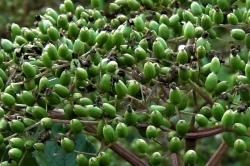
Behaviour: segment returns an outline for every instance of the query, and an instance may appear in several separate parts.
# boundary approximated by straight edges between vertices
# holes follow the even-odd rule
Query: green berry
[[[179,135],[184,136],[185,136],[188,131],[189,125],[188,127],[188,123],[184,120],[179,120],[176,125],[176,131]]]
[[[197,159],[197,155],[195,151],[193,150],[188,150],[184,155],[184,163],[189,164],[195,164]]]
[[[146,130],[146,134],[147,138],[152,139],[157,137],[158,133],[158,131],[156,127],[151,125],[149,125]]]
[[[247,132],[247,127],[243,124],[239,123],[235,123],[232,127],[234,133],[236,133],[238,135],[245,135]]]
[[[201,114],[196,114],[195,119],[196,123],[201,127],[203,127],[207,126],[208,122],[209,122],[207,118],[205,118],[207,117]]]
[[[172,137],[169,143],[169,148],[170,152],[175,153],[179,152],[182,148],[182,144],[180,139],[177,137]]]
[[[115,142],[117,137],[115,132],[113,128],[111,128],[113,127],[109,125],[105,125],[103,128],[103,132],[104,140],[108,143],[114,143]]]
[[[247,147],[246,143],[242,140],[241,139],[237,139],[234,143],[234,148],[238,153],[242,153],[246,151]]]
[[[206,79],[205,83],[205,87],[208,92],[213,92],[216,88],[217,83],[218,85],[218,79],[217,75],[213,72],[209,74]]]
[[[115,131],[118,138],[125,138],[128,134],[128,126],[127,128],[126,124],[120,122],[120,123],[117,124],[116,129]]]
[[[70,153],[74,151],[74,149],[75,145],[73,141],[68,138],[64,137],[66,138],[64,138],[60,141],[62,149],[67,153]]]
[[[154,152],[150,157],[149,162],[150,164],[156,166],[161,164],[162,162],[162,155],[158,152]]]
[[[183,33],[185,38],[190,39],[194,38],[195,36],[195,29],[193,25],[189,20],[184,26],[184,28]]]
[[[222,125],[225,127],[231,127],[232,126],[234,122],[235,114],[232,110],[227,110],[223,115],[221,121]]]
[[[11,159],[15,161],[19,161],[21,159],[22,155],[22,151],[20,149],[16,148],[11,148],[8,152],[8,154]]]
[[[139,152],[142,153],[146,153],[148,150],[148,145],[146,141],[142,139],[137,139],[136,144],[136,146]]]
[[[232,29],[230,32],[231,36],[236,40],[243,40],[245,37],[245,31],[241,29]]]

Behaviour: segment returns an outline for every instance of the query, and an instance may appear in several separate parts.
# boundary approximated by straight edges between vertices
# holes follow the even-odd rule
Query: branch
[[[225,131],[227,130],[223,127],[221,126],[217,126],[212,128],[201,130],[197,130],[196,132],[192,133],[187,133],[185,137],[185,138],[189,138],[193,139],[191,138],[195,139],[194,138],[198,139],[202,138],[216,135]]]
[[[225,131],[227,130],[222,126],[215,126],[217,127],[208,128],[210,129],[197,130],[193,132],[190,132],[185,135],[185,138],[192,139],[198,139],[207,137],[216,135]],[[159,128],[163,131],[169,132],[170,131],[175,130],[175,126],[174,123],[171,122],[171,128],[167,128],[167,127],[162,126]],[[141,123],[136,125],[136,128],[145,128],[150,124],[142,123]]]
[[[206,101],[208,102],[209,105],[210,103],[211,107],[214,103],[215,102],[211,99],[213,98],[211,98],[204,92],[199,88],[201,87],[198,87],[195,83],[190,80],[188,82],[192,85],[193,89]]]
[[[123,147],[117,143],[115,143],[111,145],[110,148],[111,149],[117,154],[132,165],[135,166],[149,166],[143,160],[139,158],[128,150]],[[50,118],[56,118],[58,119],[53,119],[54,122],[63,123],[70,123],[70,120],[65,120],[65,116],[64,116],[63,112],[54,112],[48,115],[50,115]],[[80,121],[84,124],[85,124],[84,130],[90,133],[96,134],[97,132],[95,127],[91,125],[96,124],[96,121],[91,122],[89,121]],[[96,138],[101,141],[102,141],[102,138],[96,135],[92,135]],[[105,144],[108,145],[108,143]],[[60,119],[61,118],[63,119]]]
[[[219,147],[207,163],[206,166],[215,166],[219,165],[219,164],[225,156],[228,150],[229,150],[229,145],[228,147],[224,141],[223,141]]]
[[[179,166],[177,157],[176,153],[172,153],[174,154],[171,154],[171,158],[172,166]]]
[[[136,166],[149,166],[144,162],[143,161],[143,160],[139,158],[129,151],[121,146],[117,143],[115,143],[111,145],[110,148],[111,149],[117,154],[131,164],[131,165]],[[86,131],[92,133],[96,133],[96,129],[92,126],[91,125],[87,125],[85,128]],[[96,136],[97,139],[101,141],[102,139],[100,137]]]

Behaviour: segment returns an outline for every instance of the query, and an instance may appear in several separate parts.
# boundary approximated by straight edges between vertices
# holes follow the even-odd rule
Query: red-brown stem
[[[110,148],[111,149],[117,154],[132,165],[135,166],[149,166],[143,160],[139,158],[128,150],[123,147],[117,143],[115,143],[111,145]],[[56,122],[57,121],[61,121],[59,119],[66,122],[65,117],[63,114],[64,113],[57,112],[59,113],[52,112],[48,115],[52,118],[57,118]],[[96,128],[94,126],[86,124],[84,128],[84,130],[90,133],[92,133],[96,134]],[[103,140],[99,137],[97,136],[93,136],[96,138],[101,141]]]
[[[175,153],[171,154],[170,158],[171,157],[172,166],[179,166],[178,161],[177,155],[178,154]]]
[[[183,160],[182,155],[181,155],[177,153],[173,153],[173,155],[172,153],[170,157],[171,157],[172,166],[183,166],[184,164]]]
[[[194,132],[187,133],[185,137],[186,141],[188,141],[186,144],[186,150],[192,149],[195,150],[195,144],[197,139],[212,136],[221,133],[226,130],[225,129],[225,128],[221,126],[216,126],[218,127],[209,128],[211,129],[198,130]],[[114,143],[110,148],[124,159],[130,163],[131,165],[140,166],[146,166],[148,165],[132,153],[116,143]],[[172,161],[172,165],[181,166],[182,164],[183,163],[178,163],[179,161],[178,159],[179,157],[175,155],[177,154],[172,154],[171,157]],[[61,120],[65,119],[63,113],[50,113],[50,117],[53,118],[61,119]],[[92,133],[96,133],[96,130],[94,126],[86,124],[85,126],[85,130],[88,132]],[[139,128],[148,126],[148,124],[138,124],[137,127]],[[102,139],[96,136],[95,137],[100,140]],[[166,129],[166,131],[172,130],[170,129]]]
[[[207,163],[206,166],[215,166],[219,165],[221,161],[222,161],[226,154],[229,149],[229,145],[228,147],[227,144],[223,141],[219,147]]]
[[[193,138],[189,139],[191,138],[186,138],[185,141],[185,152],[187,152],[189,150],[194,150],[195,152],[196,146],[197,139]],[[194,166],[194,164],[185,164],[185,166]]]
[[[121,146],[117,143],[115,143],[111,145],[110,148],[111,149],[117,154],[131,164],[131,165],[136,166],[148,166],[143,160],[139,158],[129,151]],[[85,128],[86,131],[92,133],[96,133],[96,131],[95,127],[91,126],[92,125],[87,125]],[[95,137],[100,140],[102,139],[99,137]]]
[[[187,133],[185,137],[186,138],[197,138],[195,139],[203,138],[211,136],[216,135],[223,132],[223,131],[227,131],[226,130],[224,127],[220,126],[216,127],[214,127],[209,129],[199,130],[195,131],[197,132],[191,133]]]

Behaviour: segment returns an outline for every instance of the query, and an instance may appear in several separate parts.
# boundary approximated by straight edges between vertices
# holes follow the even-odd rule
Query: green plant
[[[0,62],[0,80],[1,96],[0,105],[0,143],[2,165],[26,165],[32,162],[42,165],[116,165],[119,159],[126,165],[144,166],[149,165],[211,165],[226,164],[229,157],[236,159],[249,152],[250,144],[249,131],[250,106],[249,45],[249,23],[250,1],[203,0],[197,1],[175,0],[117,0],[109,5],[109,15],[99,9],[101,4],[99,0],[91,0],[92,9],[77,6],[70,0],[66,0],[59,7],[60,13],[48,7],[44,13],[35,17],[35,28],[22,27],[14,23],[10,27],[10,39],[1,39]],[[238,162],[244,165],[248,160]],[[209,145],[213,140],[214,144]],[[216,152],[211,153],[210,149]],[[220,49],[224,46],[225,50]]]

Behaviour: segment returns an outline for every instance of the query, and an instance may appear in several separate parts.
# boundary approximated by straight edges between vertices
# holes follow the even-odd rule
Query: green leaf
[[[34,158],[36,159],[37,163],[39,163],[39,166],[56,166],[51,162],[50,162],[44,154],[43,152],[35,151],[32,153]],[[33,164],[31,164],[28,162],[27,161],[26,165],[32,165],[33,166]]]
[[[222,65],[220,71],[217,76],[218,76],[219,80],[224,81],[228,81],[233,74],[237,74],[234,70],[228,67]]]
[[[23,160],[21,165],[24,166],[30,165],[35,166],[44,166],[40,164],[42,163],[37,162],[36,158],[34,157],[33,153],[30,152],[25,155],[24,160]],[[48,166],[47,164],[46,166]]]
[[[55,77],[50,77],[49,80],[49,86],[52,86],[60,83],[59,79]]]
[[[76,160],[77,153],[73,152],[74,153],[64,153],[62,149],[57,143],[56,141],[47,141],[45,145],[45,149],[44,153],[48,160],[55,165],[66,166],[77,166],[75,158]],[[82,133],[75,135],[75,150],[78,151],[89,153],[96,153],[96,150],[93,144],[92,144],[88,141],[83,133]],[[63,126],[60,124],[54,124],[52,127],[52,132],[57,133],[63,133]],[[89,158],[92,156],[86,156]],[[59,155],[54,155],[57,154]]]

